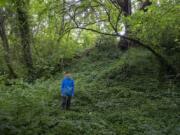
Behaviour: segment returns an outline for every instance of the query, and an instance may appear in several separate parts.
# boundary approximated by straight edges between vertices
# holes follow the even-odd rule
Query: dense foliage
[[[155,4],[148,8],[149,11],[145,13],[141,11],[136,12],[131,18],[129,18],[131,23],[132,29],[132,37],[137,37],[137,38],[142,40],[142,41],[150,46],[160,54],[164,55],[169,61],[172,64],[179,70],[180,68],[180,64],[178,60],[180,57],[180,40],[179,42],[180,32],[179,34],[180,29],[179,25],[180,23],[178,18],[179,14],[179,5],[175,3],[172,1],[165,1],[158,5]]]
[[[160,83],[157,78],[157,73],[158,65],[153,56],[147,51],[136,49],[130,49],[127,53],[119,52],[115,47],[114,50],[99,51],[96,47],[88,54],[90,55],[74,61],[72,66],[66,68],[73,72],[73,77],[76,81],[76,90],[71,111],[62,111],[60,108],[60,103],[59,84],[62,77],[61,72],[47,79],[43,78],[36,81],[35,84],[29,84],[20,80],[10,81],[11,87],[1,84],[1,89],[0,104],[1,108],[0,115],[0,131],[2,135],[11,135],[15,134],[24,135],[48,134],[57,135],[74,135],[78,134],[83,135],[126,135],[133,134],[142,135],[155,134],[162,135],[166,134],[173,135],[178,135],[179,131],[179,103],[179,87],[172,82],[168,82]],[[116,57],[114,57],[114,53],[117,53]]]
[[[178,0],[0,0],[0,99],[0,134],[5,135],[178,135],[180,131],[180,99],[180,86],[179,82],[180,78],[180,26],[179,18],[180,14],[180,4]],[[75,82],[75,96],[72,101],[72,107],[70,111],[64,111],[60,109],[60,101],[61,99],[59,87],[64,71],[71,71]]]
[[[1,36],[3,45],[1,49],[2,50],[0,60],[2,64],[0,71],[2,75],[9,72],[10,76],[17,76],[27,78],[26,76],[35,76],[28,79],[33,79],[48,73],[55,72],[62,69],[64,65],[62,62],[65,59],[73,58],[77,54],[87,48],[94,46],[98,35],[97,34],[120,37],[122,41],[125,38],[128,42],[122,42],[122,46],[129,46],[129,40],[133,44],[146,45],[145,49],[148,49],[155,54],[161,63],[166,63],[162,66],[166,67],[170,65],[174,71],[175,77],[179,70],[179,64],[178,60],[179,56],[179,7],[178,1],[155,0],[149,1],[150,0],[141,1],[137,0],[133,1],[129,0],[129,3],[107,0],[104,1],[100,0],[89,1],[91,0],[80,1],[72,0],[27,0],[29,1],[21,0],[22,1],[10,0],[6,1],[4,0],[0,2],[1,8],[1,17],[3,30]],[[4,61],[3,55],[6,57]],[[123,7],[129,7],[127,9]]]

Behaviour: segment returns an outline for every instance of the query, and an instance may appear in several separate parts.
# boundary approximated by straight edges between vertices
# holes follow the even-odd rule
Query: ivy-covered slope
[[[7,86],[2,83],[0,85],[0,134],[3,135],[166,135],[178,135],[180,131],[180,99],[179,101],[180,95],[178,85],[169,80],[165,82],[158,82],[158,65],[152,55],[148,52],[144,50],[133,48],[126,52],[119,52],[116,48],[112,48],[105,51],[100,49],[94,48],[89,55],[77,60],[74,60],[70,67],[66,67],[67,70],[71,71],[76,84],[75,95],[72,101],[72,107],[70,111],[62,111],[60,108],[60,96],[59,89],[60,81],[62,78],[62,73],[58,73],[55,75],[48,78],[42,78],[38,80],[33,84],[29,84],[21,80],[11,81],[12,86]]]

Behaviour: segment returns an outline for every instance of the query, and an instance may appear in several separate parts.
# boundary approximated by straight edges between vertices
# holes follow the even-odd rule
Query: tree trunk
[[[17,17],[18,17],[19,27],[20,34],[21,38],[21,42],[23,54],[24,62],[28,70],[28,74],[31,79],[34,75],[33,64],[31,50],[31,43],[30,28],[28,18],[27,10],[26,5],[27,7],[25,0],[19,0],[17,1],[16,1]]]
[[[1,8],[0,10],[0,36],[2,40],[2,45],[4,49],[4,58],[8,68],[9,72],[9,77],[12,78],[17,78],[17,76],[12,67],[12,63],[10,55],[9,44],[5,30],[4,19],[3,12]]]
[[[66,1],[64,0],[62,2],[62,8],[61,13],[62,11],[61,17],[61,21],[60,34],[61,36],[64,32],[65,23],[65,19],[64,16],[65,18],[65,14],[66,6],[65,8]]]
[[[59,43],[59,42],[62,38],[64,33],[65,27],[65,19],[66,5],[66,0],[60,0],[60,6],[61,4],[60,9],[61,21],[60,28],[58,33],[59,37],[57,40],[57,43]]]
[[[119,6],[123,13],[125,17],[126,17],[130,16],[132,12],[131,1],[132,0],[115,0],[115,2],[114,0],[115,4]],[[118,46],[118,47],[122,49],[126,49],[128,48],[130,44],[129,40],[122,38],[119,43]],[[124,24],[125,30],[125,34],[124,34],[127,38],[129,35],[130,31],[129,26],[127,22],[125,22]]]

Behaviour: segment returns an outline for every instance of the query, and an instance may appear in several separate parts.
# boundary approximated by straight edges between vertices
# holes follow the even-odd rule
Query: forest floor
[[[39,79],[33,84],[29,84],[19,79],[13,81],[12,87],[0,84],[0,134],[3,135],[178,135],[180,132],[180,94],[179,89],[180,87],[171,80],[163,82],[158,82],[158,65],[151,53],[144,50],[132,48],[125,53],[114,50],[105,51],[94,49],[90,54],[74,61],[67,69],[71,71],[75,82],[75,95],[72,101],[72,107],[70,111],[63,111],[60,107],[60,92],[59,88],[62,77],[62,73],[58,73],[54,76],[50,76]]]

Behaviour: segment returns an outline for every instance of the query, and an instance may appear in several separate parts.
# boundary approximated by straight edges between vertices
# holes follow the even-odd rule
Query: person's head
[[[64,77],[71,77],[71,73],[67,71],[64,72]]]

